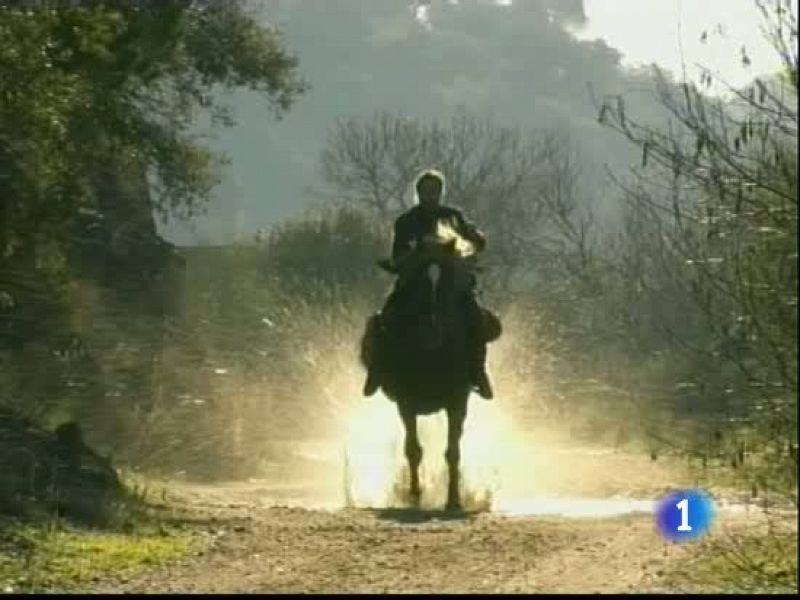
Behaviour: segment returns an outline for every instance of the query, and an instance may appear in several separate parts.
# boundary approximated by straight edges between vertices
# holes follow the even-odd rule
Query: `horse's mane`
[[[440,219],[437,224],[436,235],[440,243],[445,244],[454,242],[454,248],[458,256],[464,258],[475,255],[477,250],[475,244],[461,235],[452,224],[452,223],[444,219]]]

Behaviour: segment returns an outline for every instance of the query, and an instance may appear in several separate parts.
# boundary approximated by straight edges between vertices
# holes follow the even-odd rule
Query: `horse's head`
[[[378,261],[378,266],[390,273],[398,276],[399,286],[404,289],[403,301],[406,306],[405,314],[416,318],[422,344],[429,347],[440,346],[447,332],[460,326],[464,303],[460,302],[470,290],[476,265],[477,250],[474,244],[462,236],[447,219],[439,219],[434,233],[419,242],[413,251],[398,263],[385,259]]]
[[[435,234],[427,239],[418,250],[422,264],[425,269],[425,276],[418,287],[420,304],[421,334],[423,341],[430,346],[440,346],[450,328],[462,326],[463,319],[458,318],[463,312],[464,302],[459,302],[469,290],[475,265],[474,260],[476,249],[473,243],[466,239],[446,220],[439,220]]]

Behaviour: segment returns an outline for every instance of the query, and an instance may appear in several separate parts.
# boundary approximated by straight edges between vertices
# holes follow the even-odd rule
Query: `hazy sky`
[[[779,60],[759,30],[762,18],[754,0],[583,0],[584,8],[588,21],[587,26],[575,34],[581,39],[603,38],[611,45],[623,51],[623,65],[648,64],[655,63],[676,73],[681,73],[682,54],[687,67],[687,77],[696,81],[699,71],[695,65],[699,63],[719,74],[729,85],[742,86],[756,76],[772,73],[780,67]],[[744,68],[741,61],[741,48],[744,44],[751,62],[750,68]],[[700,39],[704,31],[708,32],[705,44]]]
[[[460,106],[501,123],[529,128],[557,128],[568,134],[580,152],[588,180],[599,196],[605,193],[598,183],[606,162],[619,169],[637,156],[629,145],[597,123],[587,84],[600,94],[625,92],[632,111],[655,118],[658,113],[648,92],[647,72],[628,68],[653,62],[679,73],[681,49],[688,65],[702,61],[736,85],[755,75],[773,71],[776,65],[758,30],[760,18],[751,0],[435,0],[411,2],[407,0],[255,0],[263,17],[283,31],[287,45],[299,57],[301,70],[312,86],[280,123],[275,121],[262,99],[240,91],[231,98],[239,125],[220,133],[212,146],[228,154],[232,161],[205,217],[162,227],[163,235],[178,244],[219,243],[250,237],[258,229],[299,214],[311,203],[310,188],[321,188],[317,161],[330,127],[337,117],[368,116],[379,109],[424,119],[446,118]],[[749,70],[742,69],[740,47],[745,43],[752,64]],[[703,30],[710,32],[705,45],[698,41]],[[687,74],[696,79],[696,69]]]

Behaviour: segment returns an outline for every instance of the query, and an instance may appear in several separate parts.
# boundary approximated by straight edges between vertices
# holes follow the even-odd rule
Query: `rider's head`
[[[444,189],[445,183],[443,173],[433,169],[429,169],[422,172],[418,177],[416,181],[416,192],[419,204],[424,208],[433,208],[440,204]]]

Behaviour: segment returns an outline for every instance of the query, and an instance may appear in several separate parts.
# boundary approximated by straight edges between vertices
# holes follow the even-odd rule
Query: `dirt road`
[[[324,511],[284,507],[257,509],[245,505],[204,503],[203,510],[218,518],[220,535],[208,552],[126,582],[109,582],[96,591],[137,592],[204,592],[208,593],[285,592],[593,592],[658,591],[660,575],[689,548],[665,546],[655,532],[649,515],[594,519],[588,518],[527,517],[469,514],[452,517],[433,511],[413,511],[398,509]]]
[[[354,498],[350,506],[382,507],[403,505],[393,490],[403,489],[401,473],[405,462],[397,417],[389,403],[366,403],[348,431],[331,441],[294,443],[296,460],[278,459],[264,465],[263,479],[209,486],[170,483],[170,501],[212,521],[215,541],[202,553],[125,580],[99,582],[90,591],[117,592],[341,592],[531,592],[677,592],[691,589],[674,573],[707,550],[702,543],[666,544],[655,530],[651,503],[670,489],[698,485],[685,463],[620,449],[586,447],[561,434],[506,424],[488,403],[476,405],[462,441],[462,460],[468,488],[472,493],[496,479],[498,483],[491,495],[492,509],[449,516],[441,511],[380,508],[341,508]],[[435,420],[419,425],[423,442],[423,506],[436,508],[444,503],[444,426]],[[740,527],[753,528],[752,513],[723,509],[718,517],[714,536]],[[346,461],[339,440],[346,440]]]
[[[324,508],[269,505],[277,500],[266,498],[280,486],[276,480],[213,486],[176,486],[174,500],[211,519],[217,536],[211,547],[203,553],[128,580],[104,582],[90,591],[117,592],[166,592],[247,593],[258,592],[444,592],[680,592],[681,585],[668,575],[683,561],[703,551],[700,544],[667,545],[658,535],[649,512],[608,516],[567,516],[477,512],[449,515],[437,510]],[[635,462],[650,460],[620,455],[594,455],[593,460],[625,467],[616,478],[606,478],[616,489],[624,478],[631,484],[642,471]],[[748,523],[742,513],[723,513],[720,519],[727,527]],[[302,497],[295,497],[294,503],[303,504]]]

